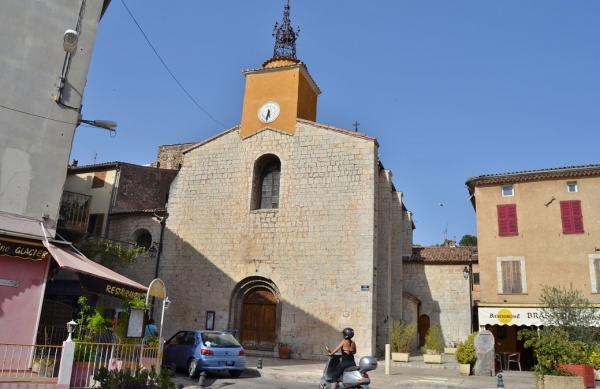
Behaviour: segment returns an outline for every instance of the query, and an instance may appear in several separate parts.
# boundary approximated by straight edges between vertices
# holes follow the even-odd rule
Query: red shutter
[[[504,204],[497,206],[498,219],[499,235],[502,236],[514,236],[518,235],[518,222],[517,217],[516,204]]]
[[[572,201],[561,201],[560,204],[561,218],[564,235],[565,234],[584,233],[583,218],[580,200],[574,200]]]

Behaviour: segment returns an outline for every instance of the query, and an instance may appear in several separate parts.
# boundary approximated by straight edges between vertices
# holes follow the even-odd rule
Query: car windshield
[[[217,348],[233,348],[242,347],[235,338],[234,338],[232,334],[226,333],[202,333],[202,340],[204,344],[208,347]]]

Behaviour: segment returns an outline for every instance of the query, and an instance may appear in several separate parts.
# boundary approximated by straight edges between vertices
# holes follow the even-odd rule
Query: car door
[[[174,362],[178,368],[187,368],[187,357],[188,353],[187,349],[189,346],[185,344],[184,340],[185,340],[187,331],[179,331],[167,341],[165,343],[163,354],[163,365],[171,366]]]

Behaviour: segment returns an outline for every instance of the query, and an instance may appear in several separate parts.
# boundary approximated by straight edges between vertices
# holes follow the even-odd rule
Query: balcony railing
[[[64,191],[62,196],[59,214],[59,226],[63,228],[80,232],[86,232],[88,226],[92,196],[68,191]]]

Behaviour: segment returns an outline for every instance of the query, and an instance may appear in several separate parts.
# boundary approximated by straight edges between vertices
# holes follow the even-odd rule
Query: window
[[[503,204],[497,206],[499,236],[518,236],[518,224],[517,217],[516,204]]]
[[[102,231],[104,222],[104,214],[91,214],[89,218],[88,227],[87,231],[89,236],[99,237],[102,235]]]
[[[279,190],[280,172],[281,168],[280,163],[278,161],[267,164],[261,172],[261,198],[260,209],[274,209],[278,208],[279,200]]]
[[[511,256],[509,257],[499,257],[497,260],[498,284],[498,294],[515,294],[526,293],[525,261],[525,257],[515,257]]]
[[[475,285],[479,285],[480,283],[480,274],[479,272],[475,272],[474,274],[473,272],[473,284]]]
[[[102,172],[95,172],[94,175],[92,183],[92,188],[103,188],[105,184],[106,173],[108,172],[104,171]]]
[[[152,235],[151,235],[149,231],[145,229],[143,229],[136,231],[137,232],[133,235],[136,236],[135,241],[136,245],[142,247],[147,251],[149,250],[152,245],[153,241]]]
[[[278,209],[280,201],[280,185],[281,163],[278,157],[272,154],[265,154],[256,160],[254,167],[251,198],[251,210],[266,209]]]
[[[578,192],[577,182],[568,182],[567,185],[567,190],[569,193],[573,193]]]
[[[561,201],[560,206],[563,234],[569,234],[584,233],[583,218],[580,200],[574,200],[570,201]]]
[[[591,293],[600,293],[600,254],[588,254],[591,283]]]
[[[502,197],[509,197],[514,196],[514,189],[512,184],[508,185],[503,185],[502,188]]]

